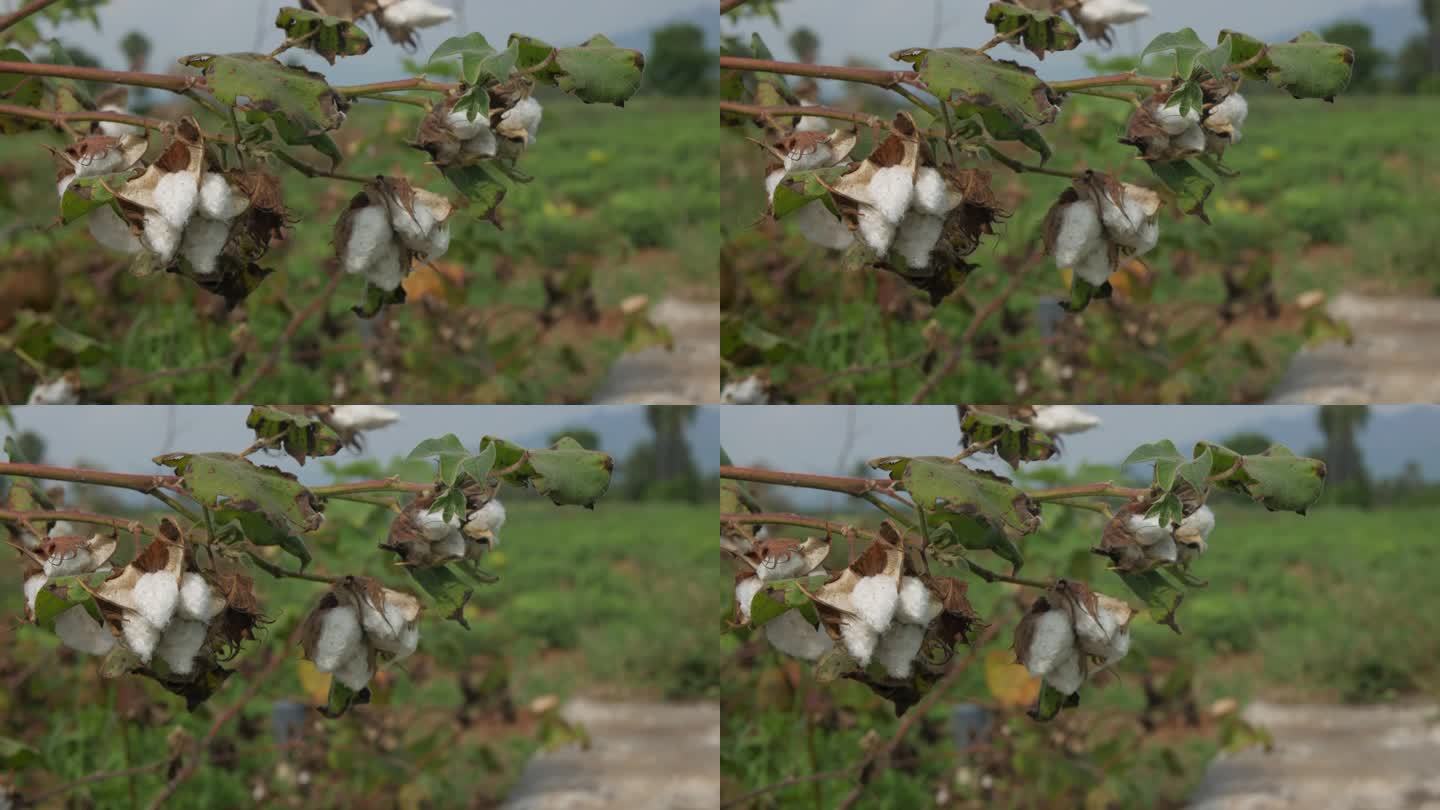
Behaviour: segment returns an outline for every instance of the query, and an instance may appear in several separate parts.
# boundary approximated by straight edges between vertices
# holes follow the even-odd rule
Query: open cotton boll
[[[87,573],[94,570],[94,560],[89,550],[82,547],[70,551],[62,555],[58,554],[45,559],[43,563],[45,574],[50,577],[66,576]]]
[[[462,140],[466,140],[476,137],[483,131],[489,131],[487,116],[477,114],[472,121],[467,112],[452,110],[448,115],[446,121],[451,130]]]
[[[868,666],[879,642],[880,634],[863,619],[847,617],[840,624],[841,637],[848,653],[862,668]]]
[[[1044,676],[1044,682],[1056,690],[1067,695],[1077,693],[1084,682],[1084,675],[1081,669],[1079,653],[1073,649],[1068,654],[1057,662]]]
[[[831,130],[831,125],[828,119],[822,117],[803,115],[796,126],[795,131],[800,132],[823,132]],[[801,100],[801,106],[819,106],[816,102]]]
[[[1025,656],[1025,664],[1032,675],[1043,676],[1050,672],[1068,656],[1073,656],[1075,648],[1075,633],[1069,616],[1064,610],[1052,609],[1041,614],[1034,620],[1033,631],[1028,649]]]
[[[1085,653],[1099,657],[1108,664],[1120,660],[1128,651],[1130,642],[1129,624],[1134,612],[1126,603],[1102,594],[1096,594],[1095,609],[1091,611],[1085,604],[1077,602],[1074,606],[1075,612],[1074,629],[1078,644]]]
[[[421,248],[417,249],[420,254],[427,259],[437,259],[443,256],[448,250],[451,239],[451,233],[449,223],[439,225],[433,229],[429,237]]]
[[[767,175],[765,179],[765,185],[768,199],[773,201],[776,190],[787,174],[784,169],[776,169]]]
[[[1212,108],[1205,120],[1205,126],[1215,132],[1229,135],[1231,141],[1237,143],[1242,139],[1241,130],[1248,116],[1248,103],[1240,93],[1232,93]]]
[[[368,684],[372,674],[369,662],[369,658],[365,649],[362,645],[358,650],[339,663],[332,671],[334,679],[352,690],[357,691],[364,689]]]
[[[1124,244],[1133,239],[1148,217],[1139,201],[1130,195],[1127,188],[1118,204],[1107,194],[1099,194],[1099,209],[1100,217],[1105,229],[1113,240]]]
[[[195,660],[207,637],[208,629],[204,622],[181,619],[173,622],[164,630],[156,649],[157,654],[176,675],[187,675],[193,673]]]
[[[876,659],[890,676],[896,678],[908,678],[912,672],[913,664],[925,637],[925,627],[909,624],[895,624],[880,637],[875,654]]]
[[[27,399],[27,405],[68,405],[77,404],[79,400],[78,392],[69,377],[63,376],[52,381],[36,383]]]
[[[435,215],[428,207],[415,199],[408,209],[392,196],[387,203],[390,215],[390,223],[395,232],[412,250],[421,251],[426,247],[431,233],[437,225]]]
[[[1165,538],[1154,544],[1146,547],[1145,554],[1148,559],[1161,563],[1177,562],[1178,558],[1178,548],[1173,536],[1167,534]]]
[[[1137,0],[1085,0],[1078,13],[1082,22],[1095,25],[1117,25],[1131,22],[1150,15],[1150,8]]]
[[[367,637],[378,648],[382,643],[391,644],[398,641],[409,624],[405,619],[399,606],[388,600],[383,600],[378,608],[368,600],[361,600],[361,621]]]
[[[861,238],[869,248],[882,256],[888,252],[896,234],[897,226],[876,209],[870,206],[862,206],[858,215],[858,227]]]
[[[543,116],[543,110],[539,102],[532,97],[527,96],[516,103],[513,107],[502,114],[501,120],[514,126],[523,127],[527,134],[526,144],[534,143],[538,138],[538,129]]]
[[[108,654],[117,643],[113,635],[90,615],[83,605],[75,605],[59,614],[55,619],[54,630],[60,641],[70,648],[83,653],[96,656]]]
[[[944,223],[940,218],[923,213],[917,210],[911,210],[905,217],[898,228],[894,242],[894,247],[904,258],[910,268],[925,268],[929,266],[932,252],[943,231]]]
[[[77,178],[74,173],[61,176],[57,182],[57,189],[58,197],[63,200],[64,194]]]
[[[1075,274],[1092,285],[1098,287],[1107,282],[1114,269],[1111,264],[1107,249],[1102,244],[1079,258],[1072,268]]]
[[[810,565],[803,555],[797,552],[791,552],[787,554],[768,557],[762,560],[755,572],[760,580],[767,582],[795,578],[805,574],[810,570]]]
[[[128,225],[110,206],[103,206],[86,216],[88,231],[95,240],[104,247],[123,253],[132,254],[142,249],[141,241],[133,234]]]
[[[825,167],[831,165],[834,159],[834,152],[830,144],[822,141],[815,144],[808,150],[792,150],[783,157],[784,168],[787,173],[810,170]]]
[[[1169,528],[1161,524],[1158,518],[1137,514],[1131,516],[1126,520],[1127,528],[1136,538],[1141,545],[1150,546],[1173,538]]]
[[[898,596],[898,602],[894,617],[896,621],[915,625],[926,626],[938,616],[944,607],[920,578],[907,576],[902,578]]]
[[[1185,130],[1171,141],[1172,148],[1184,153],[1196,153],[1206,151],[1207,140],[1204,129],[1198,124],[1192,124]]]
[[[462,150],[466,155],[474,157],[494,157],[498,152],[498,144],[495,134],[487,127],[483,127],[475,136],[465,139],[462,144]]]
[[[154,189],[154,198],[156,210],[175,228],[182,230],[198,208],[199,200],[199,184],[194,175],[186,172],[174,172],[163,175],[157,182]]]
[[[198,274],[208,275],[216,271],[218,259],[229,239],[230,227],[228,223],[204,217],[197,217],[192,219],[185,228],[180,247],[180,253]]]
[[[860,578],[851,592],[851,598],[855,613],[877,632],[883,632],[888,629],[892,622],[899,602],[897,583],[893,579],[877,575]]]
[[[1193,107],[1182,114],[1178,100],[1156,110],[1153,116],[1156,124],[1169,135],[1180,135],[1184,133],[1200,121],[1200,111]]]
[[[344,258],[345,270],[350,273],[364,273],[373,263],[376,257],[386,245],[393,242],[393,233],[390,226],[388,214],[384,207],[373,205],[355,211],[350,222],[351,230],[347,241]]]
[[[92,177],[112,173],[124,169],[127,163],[124,151],[116,147],[104,151],[82,157],[74,162],[75,172],[75,177]]]
[[[936,168],[927,166],[919,169],[916,175],[914,186],[914,207],[925,214],[935,217],[943,217],[963,202],[963,195],[950,189],[943,176]]]
[[[160,263],[167,265],[173,260],[180,246],[182,234],[181,229],[174,225],[163,214],[152,211],[144,214],[141,242],[144,247],[155,254]]]
[[[22,588],[29,613],[33,613],[35,609],[38,594],[48,582],[48,577],[43,574],[35,574],[24,580]]]
[[[454,11],[426,0],[398,0],[383,8],[382,12],[385,22],[394,26],[414,29],[432,27],[450,21],[454,16]]]
[[[226,605],[225,599],[216,593],[203,576],[194,572],[187,572],[182,575],[179,593],[178,613],[181,618],[194,621],[208,622],[225,609]]]
[[[118,138],[127,135],[141,135],[145,128],[137,125],[107,121],[102,121],[98,123],[100,132],[106,136]],[[105,113],[128,114],[128,110],[116,105],[102,105],[97,112]]]
[[[911,170],[902,165],[883,167],[874,173],[867,187],[871,193],[875,209],[890,223],[898,225],[904,217],[914,197],[915,183]]]
[[[742,579],[735,584],[735,597],[738,608],[744,621],[749,622],[751,618],[751,607],[754,598],[765,585],[758,577],[753,576]]]
[[[318,670],[328,672],[333,671],[358,649],[363,649],[361,627],[355,608],[347,605],[341,605],[327,610],[321,620],[321,625],[313,655],[313,662]]]
[[[366,431],[386,427],[398,421],[400,417],[399,413],[383,406],[373,405],[337,405],[331,410],[330,419],[333,424],[343,430]]]
[[[127,611],[122,615],[122,633],[127,647],[144,663],[149,663],[160,640],[162,633],[161,629],[152,624],[137,612]]]
[[[755,375],[751,375],[739,381],[733,381],[725,384],[722,389],[720,399],[721,404],[746,405],[761,405],[769,403],[769,398],[766,388],[765,382]]]
[[[460,529],[461,524],[458,516],[446,519],[443,508],[437,508],[421,513],[417,513],[412,520],[428,540],[433,542],[443,540]]]
[[[1063,435],[1075,434],[1087,431],[1100,425],[1103,421],[1097,416],[1071,405],[1055,405],[1051,406],[1034,406],[1035,414],[1031,424],[1047,433]]]
[[[200,186],[199,209],[204,216],[214,220],[228,221],[242,214],[249,206],[249,199],[231,186],[224,175],[214,172],[209,172],[204,175]]]
[[[388,292],[397,289],[403,281],[410,264],[402,258],[400,244],[392,239],[382,245],[363,275],[373,285]]]
[[[467,552],[465,537],[458,531],[451,531],[448,535],[433,543],[432,548],[433,553],[441,557],[465,557]]]
[[[795,658],[808,661],[816,660],[833,647],[833,642],[823,629],[811,624],[798,610],[789,610],[764,625],[764,632],[767,639],[777,651]]]
[[[1188,544],[1197,545],[1203,550],[1215,526],[1215,517],[1213,511],[1207,505],[1203,505],[1190,515],[1182,520],[1174,533],[1177,539],[1184,541]]]
[[[1054,249],[1054,259],[1058,267],[1073,267],[1078,264],[1084,256],[1095,251],[1102,243],[1103,233],[1099,216],[1094,204],[1088,201],[1077,201],[1066,206],[1061,213],[1060,224],[1055,240]]]
[[[845,250],[855,241],[853,235],[843,222],[818,202],[806,205],[789,217],[803,236],[812,243],[831,250]]]
[[[179,600],[179,590],[177,578],[170,572],[162,570],[143,574],[137,580],[133,589],[133,597],[139,613],[153,626],[164,629],[169,623],[177,610]]]

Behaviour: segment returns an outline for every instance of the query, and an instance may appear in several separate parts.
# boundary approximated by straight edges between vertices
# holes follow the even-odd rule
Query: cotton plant
[[[826,130],[799,130],[769,148],[773,158],[764,181],[769,203],[774,206],[777,192],[791,174],[836,166],[844,164],[857,141],[855,133]],[[794,221],[801,235],[816,245],[829,249],[843,250],[853,242],[852,233],[840,217],[821,204],[806,204],[794,214]]]
[[[1238,89],[1211,83],[1200,85],[1200,96],[1174,94],[1164,91],[1155,93],[1136,109],[1129,120],[1122,143],[1136,147],[1144,160],[1160,163],[1196,158],[1217,160],[1223,157],[1228,147],[1241,141],[1249,110],[1248,103]]]
[[[431,567],[459,560],[479,561],[489,552],[498,547],[507,515],[504,505],[492,492],[476,489],[465,493],[465,508],[461,511],[447,510],[446,506],[430,498],[418,498],[392,523],[388,537],[381,547],[398,553],[404,566]]]
[[[1162,198],[1152,189],[1121,182],[1104,175],[1087,174],[1073,183],[1060,197],[1047,215],[1045,226],[1046,245],[1057,266],[1072,269],[1078,278],[1097,288],[1103,287],[1125,258],[1142,256],[1155,248],[1159,239],[1158,215],[1162,205]]]
[[[1208,540],[1216,525],[1214,513],[1208,505],[1200,505],[1175,523],[1168,522],[1149,512],[1153,505],[1148,501],[1143,500],[1125,507],[1107,525],[1095,552],[1109,558],[1117,570],[1129,573],[1141,573],[1169,566],[1187,568],[1208,550]]]
[[[522,83],[505,83],[486,90],[487,112],[481,112],[464,102],[465,96],[455,93],[443,103],[433,106],[421,122],[413,145],[429,154],[434,165],[442,169],[483,164],[497,159],[500,163],[511,164],[537,141],[544,108],[531,93],[532,88]]]

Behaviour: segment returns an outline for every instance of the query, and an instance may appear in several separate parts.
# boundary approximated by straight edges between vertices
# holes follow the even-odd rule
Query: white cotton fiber
[[[92,177],[112,173],[124,169],[126,164],[124,153],[120,148],[112,148],[81,158],[75,163],[75,177]]]
[[[831,129],[830,122],[825,118],[817,116],[802,116],[796,126],[795,131],[800,132],[823,132]],[[801,106],[819,106],[818,102],[801,99]]]
[[[1158,518],[1136,514],[1130,516],[1126,522],[1127,529],[1133,534],[1141,545],[1150,546],[1172,539],[1171,533],[1168,527],[1162,525]]]
[[[364,273],[372,264],[376,257],[386,245],[393,242],[393,236],[387,212],[383,206],[370,205],[354,212],[350,222],[351,230],[346,245],[344,260],[345,271],[351,273]]]
[[[1102,594],[1096,594],[1096,610],[1092,611],[1082,603],[1076,602],[1074,628],[1078,645],[1084,652],[1101,658],[1107,665],[1121,659],[1128,652],[1130,640],[1129,625],[1132,611],[1125,603]]]
[[[1178,549],[1173,536],[1167,536],[1162,540],[1145,548],[1145,556],[1152,561],[1163,563],[1176,562],[1178,558]]]
[[[1137,0],[1085,0],[1078,12],[1081,21],[1095,25],[1117,25],[1132,22],[1149,15],[1150,8]]]
[[[436,220],[432,211],[426,205],[414,199],[409,210],[395,198],[390,198],[388,204],[390,216],[390,223],[396,234],[413,250],[422,251],[426,248],[431,233],[436,225]]]
[[[860,619],[848,617],[842,620],[840,627],[842,640],[850,656],[863,668],[868,666],[877,646],[880,636],[868,623]]]
[[[77,404],[79,400],[78,393],[69,376],[62,376],[52,381],[37,383],[32,389],[27,399],[27,405],[64,405]]]
[[[330,419],[333,424],[343,430],[366,431],[385,427],[398,421],[399,413],[386,407],[375,405],[336,405],[332,410]]]
[[[140,240],[133,234],[128,225],[113,208],[107,205],[93,211],[86,217],[88,230],[94,239],[103,246],[109,249],[128,254],[138,252],[142,247]]]
[[[218,259],[229,239],[230,224],[204,217],[194,217],[185,228],[180,248],[181,255],[188,261],[194,271],[202,275],[208,275],[216,271]]]
[[[1157,125],[1169,135],[1179,135],[1186,132],[1200,121],[1200,111],[1193,107],[1182,115],[1178,100],[1156,110],[1153,116]]]
[[[1063,694],[1069,695],[1079,691],[1084,682],[1084,675],[1081,670],[1079,653],[1073,649],[1057,662],[1044,677],[1044,682]]]
[[[800,149],[792,150],[782,158],[787,173],[811,170],[832,165],[834,158],[834,152],[830,144],[822,141],[812,145],[808,150]]]
[[[1067,205],[1062,209],[1054,246],[1054,259],[1058,267],[1073,267],[1080,263],[1081,259],[1101,245],[1103,235],[1099,216],[1093,203],[1086,201],[1078,201]]]
[[[909,678],[913,665],[925,637],[925,628],[911,624],[895,624],[881,636],[875,654],[876,659],[890,676],[896,678]]]
[[[763,582],[757,577],[752,576],[743,579],[735,584],[735,599],[744,621],[748,622],[751,618],[751,606],[754,598],[763,587]],[[29,586],[27,580],[27,592]]]
[[[853,243],[854,237],[848,227],[822,204],[815,202],[804,206],[788,218],[805,238],[812,243],[830,250],[844,250]]]
[[[720,399],[721,404],[744,405],[760,405],[769,404],[769,398],[764,381],[755,374],[738,381],[727,382],[722,389]]]
[[[141,241],[144,247],[154,253],[161,264],[167,265],[172,262],[180,245],[182,232],[161,214],[153,211],[145,213],[143,221],[143,233]]]
[[[1202,505],[1192,514],[1181,521],[1177,530],[1177,535],[1182,533],[1188,536],[1198,536],[1199,540],[1206,541],[1212,532],[1216,524],[1214,513],[1208,506]]]
[[[1185,153],[1196,153],[1205,151],[1207,141],[1204,129],[1199,124],[1192,124],[1176,137],[1172,139],[1172,148]]]
[[[36,574],[24,580],[23,585],[23,591],[29,613],[34,612],[39,591],[44,588],[48,581],[48,577],[42,574]]]
[[[474,136],[465,140],[462,145],[462,150],[467,156],[484,158],[496,156],[498,149],[498,144],[495,134],[486,126]]]
[[[925,627],[938,616],[944,607],[920,578],[907,576],[902,578],[898,596],[897,608],[894,617],[896,621]]]
[[[488,532],[494,535],[491,546],[499,544],[498,534],[506,522],[506,511],[503,503],[496,498],[492,498],[479,508],[469,514],[465,527],[466,532],[476,535]]]
[[[1032,675],[1042,676],[1054,669],[1065,657],[1074,655],[1075,634],[1069,617],[1064,610],[1052,609],[1039,615],[1034,621],[1033,632],[1025,659],[1026,665]]]
[[[810,566],[804,555],[795,550],[762,559],[756,571],[758,578],[766,582],[796,578],[808,573]]]
[[[464,558],[467,552],[466,537],[457,531],[452,531],[443,538],[432,543],[432,552],[442,558],[452,557],[457,558]]]
[[[446,120],[448,125],[460,140],[468,140],[476,137],[483,131],[489,131],[487,115],[477,114],[472,121],[466,111],[451,111],[448,115]]]
[[[313,662],[318,670],[328,672],[333,671],[358,649],[363,647],[361,626],[354,607],[348,606],[337,606],[326,611],[321,620],[321,627],[313,652]]]
[[[225,609],[226,605],[224,598],[217,594],[204,577],[195,572],[187,572],[182,575],[179,596],[178,613],[181,618],[194,621],[208,622]]]
[[[342,661],[333,669],[334,679],[354,691],[362,690],[367,686],[372,674],[369,663],[368,654],[362,646]]]
[[[899,165],[880,168],[871,178],[868,188],[872,196],[874,206],[883,217],[892,224],[898,225],[911,205],[915,191],[914,178],[910,169]]]
[[[172,172],[161,177],[155,185],[154,198],[156,209],[174,228],[183,229],[197,209],[199,201],[199,185],[196,177],[188,172]]]
[[[878,254],[882,256],[887,254],[896,234],[896,224],[887,219],[875,208],[868,206],[862,206],[858,215],[858,229],[861,237],[865,244]]]
[[[501,120],[514,125],[523,126],[528,133],[527,144],[534,143],[538,138],[538,129],[542,120],[543,112],[541,105],[535,98],[527,97],[518,101],[515,106],[502,114]]]
[[[228,221],[242,214],[249,206],[249,200],[230,185],[224,175],[212,171],[203,175],[200,190],[199,210],[205,216],[213,220]]]
[[[1245,123],[1248,116],[1248,104],[1241,94],[1233,93],[1212,108],[1206,119],[1206,125],[1213,130],[1223,132],[1229,130],[1231,141],[1238,143],[1241,139],[1241,129]]]
[[[186,675],[193,674],[195,659],[206,639],[208,631],[206,623],[181,619],[173,622],[167,627],[161,637],[156,650],[159,656],[175,674]]]
[[[368,600],[362,600],[361,609],[362,613],[361,621],[367,637],[376,647],[383,643],[392,643],[398,640],[408,624],[402,615],[399,607],[387,600],[383,600],[378,608]]]
[[[455,16],[451,9],[440,6],[428,0],[399,0],[387,6],[381,12],[386,23],[399,27],[416,29],[436,26],[449,21]]]
[[[412,520],[426,538],[433,542],[443,540],[460,529],[460,521],[458,515],[446,520],[443,508],[438,508],[415,514]]]
[[[390,238],[380,247],[369,266],[365,271],[365,277],[373,285],[385,291],[393,291],[401,285],[409,268],[409,262],[401,256],[400,243]]]
[[[103,626],[92,617],[82,605],[76,605],[59,614],[55,619],[54,627],[57,637],[68,647],[82,653],[98,656],[108,654],[116,644],[114,636]]]
[[[100,121],[98,125],[101,133],[107,136],[118,138],[128,135],[141,135],[144,131],[144,127],[124,123],[105,121]],[[127,110],[117,105],[104,105],[98,111],[104,113],[129,114]]]
[[[764,625],[764,632],[767,639],[777,651],[795,658],[808,661],[816,660],[833,647],[833,642],[824,630],[813,625],[797,610],[789,610]]]
[[[448,250],[451,239],[450,225],[446,222],[433,228],[428,238],[417,251],[426,259],[433,260],[442,257]]]
[[[1123,193],[1121,201],[1118,205],[1107,192],[1099,195],[1099,211],[1101,220],[1107,233],[1113,240],[1122,244],[1127,244],[1134,239],[1145,222],[1147,216],[1140,202],[1128,193]]]
[[[122,617],[122,631],[126,645],[143,663],[149,663],[162,634],[161,629],[148,622],[144,617],[134,611],[126,611]]]
[[[172,574],[164,570],[141,575],[136,582],[132,594],[139,613],[152,625],[158,628],[165,628],[173,617],[177,609],[179,600],[179,590],[177,578]]]
[[[767,175],[765,179],[765,184],[767,195],[767,199],[773,201],[776,190],[787,174],[784,169],[776,169]]]
[[[928,166],[918,169],[915,181],[913,206],[922,213],[942,218],[963,202],[963,195],[950,189],[948,183],[937,169]]]
[[[1047,433],[1063,435],[1075,434],[1087,431],[1100,425],[1102,421],[1099,417],[1074,406],[1068,405],[1038,406],[1034,406],[1035,414],[1032,424],[1039,429]]]
[[[1107,249],[1103,243],[1080,257],[1073,267],[1074,273],[1082,279],[1097,287],[1107,282],[1113,271]]]
[[[884,632],[891,624],[899,601],[897,581],[882,575],[862,577],[851,592],[851,600],[856,614],[878,633]]]
[[[87,573],[95,570],[94,559],[88,548],[80,547],[63,554],[57,554],[44,560],[43,566],[46,575],[50,577],[57,577]]]
[[[943,231],[944,223],[940,218],[912,210],[904,217],[897,231],[893,247],[904,257],[908,267],[923,269],[929,266],[932,252]]]

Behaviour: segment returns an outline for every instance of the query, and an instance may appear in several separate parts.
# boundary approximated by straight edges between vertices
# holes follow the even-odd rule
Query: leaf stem
[[[364,184],[372,182],[374,178],[335,172],[320,169],[296,158],[285,151],[277,149],[272,153],[279,159],[305,176],[311,178],[326,178],[337,179]]]
[[[1065,92],[1111,86],[1135,86],[1148,87],[1159,90],[1169,86],[1169,80],[1152,77],[1142,76],[1134,71],[1130,71],[1122,73],[1105,75],[1080,79],[1049,82],[1048,87],[1057,92]]]
[[[333,88],[340,95],[349,97],[364,96],[380,93],[403,90],[421,90],[435,92],[449,92],[458,88],[459,84],[432,82],[422,77],[413,78],[366,84],[341,86],[337,86]]]
[[[1027,492],[1030,498],[1038,502],[1056,501],[1082,497],[1110,497],[1131,499],[1140,497],[1148,493],[1148,489],[1121,487],[1115,485],[1111,481],[1092,484],[1080,485]]]
[[[912,71],[892,71],[880,69],[845,66],[821,65],[721,55],[719,59],[721,70],[727,69],[751,72],[767,72],[868,84],[889,88],[904,83],[915,83],[918,79],[918,74]]]
[[[1051,583],[1031,579],[1021,578],[996,572],[967,559],[965,561],[970,571],[988,583],[1001,582],[1047,590],[1051,587]]]
[[[1071,179],[1077,179],[1083,176],[1083,172],[1070,172],[1023,163],[1011,157],[990,143],[984,143],[984,148],[998,161],[1016,173],[1031,173]]]
[[[110,112],[90,111],[65,112],[51,111],[14,105],[0,104],[0,115],[46,121],[58,126],[73,122],[94,121],[103,121],[127,124],[159,131],[167,123],[163,120],[133,115]]]
[[[320,497],[338,497],[351,494],[377,492],[389,492],[393,491],[408,492],[420,492],[429,489],[430,485],[404,481],[395,476],[391,478],[357,481],[310,488],[310,492]]]
[[[288,578],[331,584],[340,581],[341,577],[328,576],[300,571],[292,571],[269,561],[252,549],[240,549],[260,568],[277,579]]]

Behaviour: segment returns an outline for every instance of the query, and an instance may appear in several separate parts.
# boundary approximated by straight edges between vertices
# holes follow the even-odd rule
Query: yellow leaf
[[[1005,708],[1019,708],[1031,706],[1038,697],[1041,685],[1041,680],[1032,676],[1024,666],[1014,662],[1012,651],[1004,649],[993,649],[985,655],[985,680],[990,693]]]
[[[322,706],[327,705],[331,681],[331,674],[319,672],[309,660],[299,660],[297,668],[297,672],[302,688],[309,698],[312,705]]]

